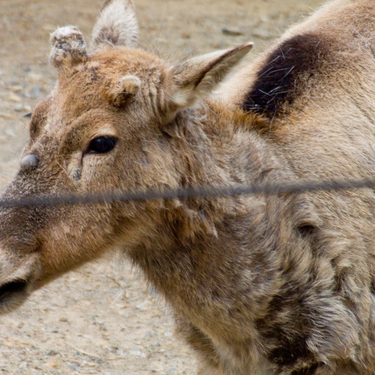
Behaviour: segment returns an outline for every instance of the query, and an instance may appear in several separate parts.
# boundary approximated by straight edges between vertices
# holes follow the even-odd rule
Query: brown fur
[[[113,29],[111,7],[132,13],[133,7],[129,1],[106,1],[97,23],[88,55],[76,27],[53,34],[51,60],[58,70],[58,83],[48,98],[35,107],[30,126],[30,140],[22,156],[34,155],[32,168],[21,167],[5,193],[4,198],[56,193],[82,193],[117,189],[128,190],[203,186],[210,187],[235,186],[239,184],[302,181],[307,179],[354,178],[372,177],[374,173],[374,61],[371,47],[375,29],[371,16],[375,15],[375,7],[367,1],[337,0],[329,4],[304,24],[295,28],[252,66],[235,75],[219,90],[221,101],[227,96],[226,106],[206,98],[251,48],[247,45],[192,59],[174,66],[138,49],[118,44],[108,31]],[[370,375],[375,373],[375,278],[374,193],[370,188],[353,191],[187,199],[159,200],[143,202],[10,209],[1,211],[0,309],[4,312],[19,306],[34,289],[117,246],[134,262],[173,308],[178,330],[201,358],[200,375]],[[116,147],[99,155],[91,149],[93,140],[105,136],[117,139]],[[136,30],[130,25],[128,30],[113,30],[121,39],[134,41]],[[273,103],[258,93],[264,88],[278,95]],[[277,70],[289,72],[290,63],[296,66],[291,76],[278,75]],[[280,49],[287,58],[274,63]]]

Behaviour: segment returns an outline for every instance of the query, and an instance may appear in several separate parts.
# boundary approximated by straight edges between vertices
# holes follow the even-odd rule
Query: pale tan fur
[[[235,68],[251,48],[249,44],[195,58],[173,65],[135,47],[136,33],[134,7],[129,0],[108,0],[100,13],[88,50],[78,29],[70,26],[52,34],[51,62],[58,70],[58,81],[51,94],[34,109],[30,126],[30,140],[23,153],[19,171],[4,193],[4,198],[30,197],[42,194],[87,193],[112,190],[137,190],[203,186],[215,188],[243,184],[374,177],[375,111],[375,65],[373,50],[375,4],[368,1],[336,0],[325,6],[302,25],[293,29],[252,65],[234,75],[221,87],[216,101],[207,100],[225,76]],[[6,312],[18,307],[32,291],[67,271],[99,257],[117,245],[143,271],[147,279],[172,307],[178,331],[197,353],[201,362],[198,375],[369,375],[375,374],[375,197],[372,188],[349,191],[185,199],[163,199],[133,203],[119,202],[102,204],[12,208],[0,211],[0,312]],[[118,141],[103,152],[97,138]],[[267,81],[268,68],[273,69],[275,81]],[[269,96],[262,96],[262,87],[267,87]]]

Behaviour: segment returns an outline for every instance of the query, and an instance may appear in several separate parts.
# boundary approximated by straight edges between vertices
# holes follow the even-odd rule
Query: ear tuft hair
[[[176,65],[172,68],[172,72],[174,80],[178,88],[171,100],[175,107],[185,108],[192,105],[201,98],[208,96],[211,91],[216,87],[233,68],[238,65],[253,47],[253,43],[248,43],[226,50],[218,51],[201,56],[195,57]]]
[[[137,47],[138,32],[138,24],[135,12],[134,3],[130,0],[106,0],[98,16],[96,23],[94,27],[89,45],[89,51],[92,53],[101,49],[116,46],[122,46]]]
[[[175,89],[169,99],[168,110],[164,117],[164,122],[161,126],[161,130],[174,138],[179,137],[179,130],[174,120],[180,110],[193,106],[201,99],[209,96],[210,94],[231,70],[237,66],[252,48],[253,43],[248,43],[229,49],[215,52],[192,58],[176,65],[171,68],[172,77],[175,84]]]
[[[87,57],[87,52],[86,45],[84,41],[83,36],[79,29],[73,26],[65,26],[67,27],[58,28],[55,32],[51,34],[50,40],[52,47],[50,55],[50,60],[53,66],[59,69],[62,66],[67,63],[74,64],[86,61]]]

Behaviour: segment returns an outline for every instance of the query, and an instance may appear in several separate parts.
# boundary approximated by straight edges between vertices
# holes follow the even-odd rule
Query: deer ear
[[[62,68],[65,64],[76,64],[85,61],[87,58],[86,44],[85,43],[82,34],[77,27],[71,26],[66,27],[58,28],[55,32],[51,34],[50,40],[52,47],[50,55],[50,60],[53,65],[58,69]]]
[[[219,51],[190,59],[173,67],[172,72],[173,78],[177,88],[171,99],[171,105],[177,108],[184,108],[192,106],[199,99],[209,95],[224,78],[247,54],[253,47],[253,43],[248,43],[231,49]]]
[[[181,109],[187,108],[192,106],[200,99],[208,96],[224,78],[247,54],[253,47],[253,43],[248,43],[231,49],[219,51],[190,59],[177,65],[172,68],[172,76],[176,87],[169,100],[167,115],[165,117],[165,124],[162,128],[163,131],[173,137],[178,136],[179,132],[174,121],[177,114]]]
[[[94,52],[102,48],[105,48],[109,46],[125,46],[136,47],[138,35],[138,25],[133,2],[130,0],[106,0],[99,14],[93,30],[89,46],[90,48],[90,52]]]

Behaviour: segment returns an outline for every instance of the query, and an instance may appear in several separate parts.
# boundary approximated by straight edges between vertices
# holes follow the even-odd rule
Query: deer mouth
[[[0,252],[0,276],[2,280],[0,280],[0,314],[7,313],[14,310],[24,303],[35,288],[35,282],[40,273],[39,270],[40,269],[38,260],[36,254],[31,255],[26,258],[17,258],[18,262],[16,264],[12,262],[14,258],[6,257],[6,254]],[[10,268],[10,272],[6,272],[7,268]]]
[[[7,282],[0,287],[0,313],[8,312],[17,308],[26,300],[30,293],[31,285],[30,281],[27,279],[15,279],[15,280]]]
[[[17,308],[24,303],[30,294],[32,289],[32,285],[31,278],[19,278],[7,282],[0,286],[0,314],[9,312]]]

